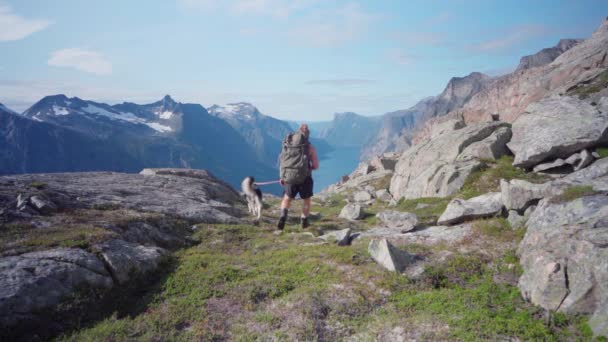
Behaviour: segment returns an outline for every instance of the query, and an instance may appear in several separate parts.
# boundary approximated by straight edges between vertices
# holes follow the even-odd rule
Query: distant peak
[[[170,95],[165,95],[161,101],[166,104],[174,104],[176,103]]]

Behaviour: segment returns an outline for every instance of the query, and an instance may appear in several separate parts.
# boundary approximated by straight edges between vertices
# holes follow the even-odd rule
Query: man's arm
[[[312,144],[310,144],[309,149],[310,158],[311,162],[311,169],[313,170],[317,170],[319,167],[319,162],[316,149],[314,147]]]

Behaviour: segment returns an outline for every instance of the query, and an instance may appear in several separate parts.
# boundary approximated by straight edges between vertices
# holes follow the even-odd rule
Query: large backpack
[[[292,184],[302,184],[311,174],[311,170],[309,164],[309,142],[307,136],[298,131],[289,134],[284,138],[280,160],[280,177],[285,183]]]

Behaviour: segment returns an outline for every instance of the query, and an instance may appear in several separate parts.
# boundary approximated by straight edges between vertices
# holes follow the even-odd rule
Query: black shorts
[[[284,187],[285,194],[291,199],[295,199],[296,196],[299,192],[300,198],[305,199],[309,198],[313,196],[313,187],[314,183],[312,177],[308,177],[303,183],[299,184],[285,184]]]

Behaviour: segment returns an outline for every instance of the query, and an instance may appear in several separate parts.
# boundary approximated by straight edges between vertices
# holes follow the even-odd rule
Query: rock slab
[[[501,212],[503,207],[501,192],[495,192],[486,194],[466,200],[456,198],[451,201],[444,212],[438,220],[438,225],[449,225],[462,222],[470,219],[487,217],[495,215]]]
[[[391,210],[387,210],[379,213],[376,216],[382,223],[384,227],[397,230],[401,232],[407,232],[413,230],[418,222],[417,216],[412,213],[402,212]]]
[[[416,260],[414,256],[404,251],[398,249],[389,243],[387,239],[371,240],[368,247],[368,251],[373,259],[379,264],[387,270],[400,273],[404,271],[407,266]]]

